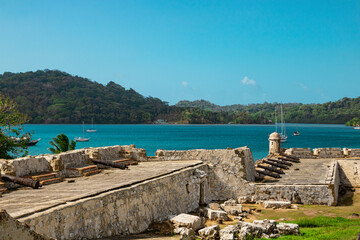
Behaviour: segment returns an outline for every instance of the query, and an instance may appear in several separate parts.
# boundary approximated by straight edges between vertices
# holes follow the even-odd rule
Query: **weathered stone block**
[[[236,200],[232,199],[230,199],[224,202],[224,206],[236,206],[237,203]]]
[[[170,219],[170,221],[174,224],[176,228],[184,227],[187,228],[191,228],[195,230],[197,230],[203,227],[203,223],[200,217],[188,214],[180,214]]]
[[[190,228],[181,228],[180,233],[180,240],[194,240],[196,239],[194,230]]]
[[[214,210],[220,210],[220,205],[217,203],[211,203],[207,206],[211,209]]]
[[[213,210],[209,208],[205,208],[205,215],[211,220],[215,220],[219,218],[221,218],[226,221],[226,220],[230,219],[229,218],[226,212],[225,211],[217,210]]]
[[[219,225],[215,225],[201,229],[198,231],[198,235],[204,240],[214,240],[218,238],[220,229]]]
[[[292,235],[296,234],[296,235],[300,233],[298,224],[284,223],[280,223],[277,225],[277,229],[280,234]]]
[[[266,234],[270,234],[275,230],[276,226],[276,222],[275,220],[271,220],[266,219],[262,220],[254,220],[253,223],[254,224],[262,227],[266,230],[264,231]]]
[[[262,234],[266,232],[266,229],[263,227],[262,226],[251,223],[245,222],[238,222],[237,226],[240,228],[239,237],[242,240],[246,240],[251,239],[258,238],[262,236]]]
[[[240,230],[236,227],[238,226],[230,225],[224,228],[225,229],[220,230],[220,239],[223,240],[233,240],[234,238],[235,233],[236,233]]]
[[[267,208],[291,208],[291,202],[289,201],[264,201],[264,207]]]

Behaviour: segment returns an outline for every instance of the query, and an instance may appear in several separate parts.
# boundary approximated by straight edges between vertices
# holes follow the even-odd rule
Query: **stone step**
[[[43,185],[47,185],[61,182],[64,180],[61,178],[50,178],[52,179],[48,179],[40,181],[40,184]]]
[[[103,170],[99,169],[96,169],[96,170],[85,172],[81,175],[85,176],[89,176],[97,174],[101,172]]]

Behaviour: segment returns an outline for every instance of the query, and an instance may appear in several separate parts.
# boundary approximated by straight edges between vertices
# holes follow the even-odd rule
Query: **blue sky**
[[[145,96],[157,97],[172,104],[182,100],[204,99],[220,105],[271,102],[289,102],[318,103],[337,100],[343,97],[356,97],[360,95],[360,1],[267,1],[239,1],[197,1],[147,0],[91,1],[9,1],[0,0],[0,72],[14,72],[35,71],[39,69],[56,69],[84,77],[105,84],[111,80],[127,88],[132,88]]]

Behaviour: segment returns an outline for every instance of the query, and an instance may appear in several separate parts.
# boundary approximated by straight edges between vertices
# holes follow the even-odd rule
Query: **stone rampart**
[[[295,156],[301,158],[309,159],[314,158],[345,158],[360,157],[360,149],[336,148],[316,148],[312,150],[310,149],[312,148],[291,148],[287,149],[283,149],[283,152],[286,154]]]
[[[314,154],[313,156],[313,150],[312,152],[311,148],[290,148],[285,151],[285,154],[291,155],[295,156],[299,158],[305,158],[309,159],[311,158],[315,158]]]
[[[35,157],[28,156],[30,157],[16,158],[18,159],[8,160],[1,160],[0,166],[1,172],[5,174],[9,174],[10,173],[9,168],[11,168],[13,173],[13,174],[10,175],[22,176],[34,174],[44,172],[51,170],[51,166],[49,162],[47,159],[41,156],[33,156]]]
[[[243,196],[239,199],[240,201],[255,202],[261,202],[270,200],[281,201],[289,201],[293,203],[299,204],[300,203],[304,204],[327,205],[335,205],[337,204],[340,181],[340,172],[339,165],[337,161],[332,161],[329,165],[324,179],[320,182],[311,184],[311,179],[308,184],[300,184],[295,182],[291,184],[280,184],[262,183],[252,184],[253,188],[251,193],[247,195]]]
[[[36,156],[28,156],[26,157],[8,160],[0,159],[0,169],[3,174],[14,174],[17,176],[25,176],[54,171],[58,172],[61,176],[68,176],[67,169],[83,167],[84,166],[93,164],[89,157],[93,157],[102,160],[115,160],[121,158],[130,158],[141,161],[146,159],[146,153],[144,149],[135,148],[135,145],[125,146],[120,146],[116,146],[89,148],[69,151],[53,155],[47,154]]]
[[[344,157],[343,150],[342,152],[341,148],[318,148],[313,150],[313,154],[319,158],[342,158]]]
[[[50,237],[58,239],[89,239],[105,237],[117,235],[123,235],[139,233],[145,231],[152,222],[165,220],[170,216],[194,210],[199,207],[199,203],[204,202],[207,194],[206,165],[199,165],[184,170],[151,180],[146,181],[124,188],[107,192],[94,196],[81,199],[76,201],[72,201],[60,206],[19,219],[21,221],[30,225],[32,230]]]
[[[335,199],[332,188],[327,185],[282,185],[260,184],[256,184],[255,189],[251,197],[251,201],[261,203],[268,200],[285,201],[289,201],[293,203],[301,204],[329,205],[336,205]]]
[[[29,226],[25,225],[26,224],[21,223],[13,218],[4,210],[0,210],[0,240],[20,240],[18,239],[25,240],[52,240],[49,238],[41,235],[31,230],[30,230]]]
[[[238,196],[247,194],[249,190],[249,182],[255,181],[255,170],[254,163],[251,151],[248,147],[241,147],[243,148],[232,149],[228,149],[206,150],[202,149],[183,151],[176,151],[158,150],[155,157],[150,160],[161,161],[195,160],[200,160],[207,164],[209,169],[208,171],[209,177],[208,176],[210,190],[211,200],[226,200],[230,198],[237,198]]]
[[[338,160],[340,176],[340,184],[346,187],[360,187],[360,160],[348,159],[344,160]]]

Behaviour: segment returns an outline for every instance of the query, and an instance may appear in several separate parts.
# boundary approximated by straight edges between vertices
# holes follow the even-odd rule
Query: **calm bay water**
[[[253,153],[255,159],[259,159],[267,155],[268,151],[268,136],[275,130],[273,125],[95,125],[96,133],[85,133],[85,137],[91,137],[89,142],[77,143],[77,148],[135,144],[138,148],[145,148],[148,156],[154,156],[156,149],[177,150],[202,149],[223,149],[229,147],[234,148],[244,146],[249,146]],[[343,125],[305,124],[298,124],[298,128],[301,134],[300,136],[290,136],[296,129],[296,124],[287,124],[288,141],[282,144],[283,147],[308,147],[312,148],[321,147],[339,147],[360,148],[360,131]],[[29,154],[34,155],[48,153],[49,141],[58,134],[63,133],[73,139],[82,135],[82,125],[49,125],[45,124],[35,125],[30,124],[25,126],[25,129],[33,133],[33,139],[41,138],[41,141],[35,146],[29,148]],[[88,124],[85,128],[91,128]]]

